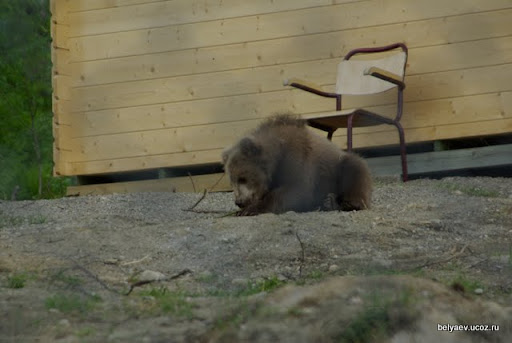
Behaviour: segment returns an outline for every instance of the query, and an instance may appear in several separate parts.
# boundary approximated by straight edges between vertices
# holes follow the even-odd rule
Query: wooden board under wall
[[[66,196],[76,196],[93,195],[117,193],[150,192],[202,192],[205,190],[212,192],[230,191],[231,189],[227,176],[223,173],[218,173],[214,174],[181,177],[167,178],[151,180],[110,183],[89,185],[71,186],[67,188]]]
[[[408,155],[408,170],[409,174],[416,174],[451,171],[473,168],[491,167],[498,166],[512,166],[512,144],[505,144],[503,145],[498,145],[465,149],[441,151],[413,154]],[[368,159],[368,163],[374,176],[391,176],[401,174],[400,156],[389,156],[387,157],[377,157]]]
[[[408,167],[410,175],[434,172],[443,172],[463,169],[499,166],[512,166],[512,144],[498,145],[465,149],[429,152],[408,155]],[[188,177],[180,177],[151,180],[124,182],[90,185],[74,186],[67,187],[67,196],[74,196],[95,195],[117,193],[148,192],[196,192],[200,193],[206,190],[210,192],[232,191],[227,175],[223,173],[207,174]],[[366,158],[371,170],[373,177],[397,176],[401,174],[400,156]]]

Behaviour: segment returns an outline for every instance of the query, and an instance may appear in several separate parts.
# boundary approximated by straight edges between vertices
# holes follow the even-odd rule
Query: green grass
[[[323,279],[326,277],[326,273],[322,271],[318,270],[315,270],[311,272],[305,277],[308,279],[314,280],[318,281]]]
[[[0,228],[9,227],[15,227],[21,225],[23,222],[23,218],[19,217],[15,217],[9,216],[1,212],[0,213]]]
[[[462,274],[461,274],[452,279],[449,283],[449,285],[453,287],[455,286],[459,287],[462,286],[465,291],[471,293],[473,293],[475,289],[479,288],[483,288],[482,284],[478,281],[473,279],[471,279]]]
[[[7,287],[13,289],[20,289],[25,287],[26,282],[28,278],[28,275],[24,273],[19,273],[21,274],[15,274],[7,278]]]
[[[5,214],[2,212],[0,212],[0,228],[9,227],[15,227],[20,226],[25,223],[32,224],[42,224],[46,222],[47,220],[44,216],[40,215],[34,216],[30,216],[26,218],[22,217],[18,217],[12,216]]]
[[[56,274],[51,277],[51,282],[55,282],[56,281],[65,286],[69,288],[73,288],[79,286],[83,283],[83,280],[77,277],[68,275],[65,274],[66,270],[62,269],[63,270],[59,270]]]
[[[45,307],[48,309],[56,309],[63,313],[74,313],[85,314],[94,308],[101,300],[98,296],[86,297],[82,297],[78,295],[72,294],[74,295],[57,294],[50,297],[46,298],[45,303]]]
[[[141,291],[139,294],[140,296],[153,297],[157,306],[162,313],[169,314],[179,317],[189,318],[193,317],[193,304],[187,301],[187,296],[184,292],[180,291],[171,291],[164,287],[154,288],[150,290],[146,291]]]
[[[39,216],[32,216],[28,218],[29,225],[30,224],[42,224],[46,223],[47,219],[43,216],[41,215],[37,215]]]
[[[255,316],[258,311],[260,310],[261,306],[256,304],[250,305],[244,298],[234,310],[226,314],[226,313],[221,314],[215,321],[214,324],[215,329],[219,331],[224,331],[230,329],[239,327],[250,318]]]
[[[278,279],[277,276],[273,276],[264,280],[258,281],[248,281],[245,285],[241,285],[235,289],[229,289],[219,284],[213,287],[204,294],[208,296],[219,297],[244,297],[256,294],[263,292],[270,292],[286,284],[286,282]]]
[[[413,322],[414,315],[411,306],[412,300],[410,292],[404,291],[396,298],[392,298],[392,296],[375,293],[365,299],[366,306],[364,307],[363,311],[356,315],[353,319],[335,339],[337,342],[357,342],[382,341],[396,330],[406,327]]]
[[[74,333],[76,337],[83,338],[94,335],[96,331],[94,328],[86,327],[78,330]]]
[[[248,282],[247,286],[235,292],[235,296],[247,296],[264,292],[270,292],[284,285],[286,283],[280,280],[275,276],[258,282]]]

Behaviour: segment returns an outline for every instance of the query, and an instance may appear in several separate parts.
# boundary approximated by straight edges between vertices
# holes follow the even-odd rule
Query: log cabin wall
[[[179,166],[190,166],[220,162],[221,150],[273,112],[311,113],[334,110],[332,99],[325,99],[283,86],[283,80],[292,77],[303,78],[333,89],[337,63],[350,49],[405,42],[410,49],[406,76],[405,105],[403,121],[407,143],[512,132],[512,2],[508,0],[254,0],[52,0],[55,169],[56,175],[87,175]],[[380,126],[354,130],[354,147],[398,144],[398,139],[393,127]],[[395,99],[394,94],[386,94],[365,102],[359,98],[350,98],[345,106],[364,105],[389,111]],[[333,140],[342,147],[346,146],[344,132],[338,131]]]

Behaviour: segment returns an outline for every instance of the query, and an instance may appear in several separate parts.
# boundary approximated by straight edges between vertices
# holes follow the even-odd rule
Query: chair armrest
[[[382,80],[392,83],[396,85],[402,90],[405,88],[405,84],[400,76],[380,68],[376,67],[371,67],[364,72],[365,75],[370,75],[374,77],[376,77]]]
[[[338,96],[338,94],[324,91],[321,86],[314,83],[296,78],[292,78],[283,81],[283,85],[286,86],[290,86],[306,91],[322,96],[327,97],[331,97],[333,98]]]

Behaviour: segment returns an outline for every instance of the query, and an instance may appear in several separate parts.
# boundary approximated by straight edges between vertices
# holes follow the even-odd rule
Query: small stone
[[[334,272],[338,270],[339,270],[339,266],[334,264],[332,265],[330,265],[328,269],[329,272]]]
[[[475,294],[479,295],[483,294],[483,289],[481,288],[476,288],[474,291]]]
[[[358,296],[354,296],[348,299],[349,304],[356,305],[362,304],[363,302],[362,298]]]
[[[249,284],[249,280],[245,278],[236,278],[231,281],[231,283],[234,285],[245,286]]]
[[[69,320],[65,319],[63,319],[59,321],[58,324],[61,327],[70,327],[71,324],[70,324]]]
[[[108,259],[105,259],[103,263],[109,265],[119,265],[120,261],[120,259],[116,258],[112,258]]]
[[[144,271],[138,274],[133,276],[130,281],[135,282],[149,282],[163,280],[167,277],[165,275],[159,272],[148,270],[144,270]]]

